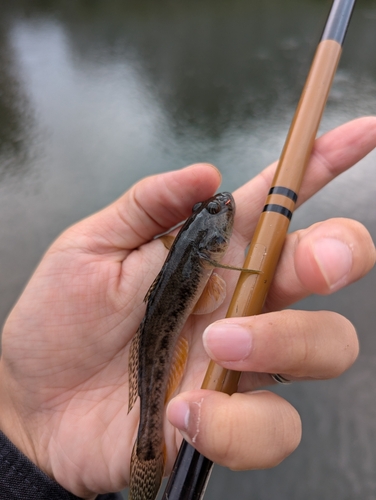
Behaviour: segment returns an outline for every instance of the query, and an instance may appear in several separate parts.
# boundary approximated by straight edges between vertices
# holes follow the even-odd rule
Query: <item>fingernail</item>
[[[177,397],[171,401],[167,408],[167,415],[170,423],[180,430],[185,440],[193,444],[196,443],[200,432],[201,416],[201,411],[204,398],[203,396],[198,400],[189,402],[179,397]]]
[[[243,360],[250,354],[252,347],[252,337],[250,331],[239,325],[232,323],[225,323],[215,323],[206,328],[203,335],[203,344],[208,354],[212,359],[224,362],[239,361]]]
[[[338,239],[332,238],[327,238],[325,239],[321,239],[313,243],[313,254],[317,264],[328,286],[332,290],[338,288],[347,282],[347,279],[352,266],[352,261],[353,259],[351,250],[349,246]]]
[[[188,428],[190,413],[190,407],[188,402],[183,399],[179,398],[174,398],[176,399],[171,400],[168,406],[168,418],[172,425],[181,431],[186,432]]]

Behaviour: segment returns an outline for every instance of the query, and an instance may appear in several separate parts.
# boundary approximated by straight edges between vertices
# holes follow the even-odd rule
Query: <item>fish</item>
[[[129,362],[129,413],[140,396],[140,414],[138,431],[131,457],[131,470],[129,492],[129,500],[155,500],[163,477],[166,457],[163,427],[165,407],[169,398],[176,389],[181,379],[188,353],[188,342],[180,333],[191,312],[205,313],[216,309],[224,299],[225,291],[223,279],[213,272],[215,267],[231,268],[220,263],[227,249],[233,228],[235,212],[235,203],[231,193],[223,192],[194,205],[191,216],[185,222],[174,240],[161,270],[155,279],[145,297],[146,311],[143,319],[131,343]]]

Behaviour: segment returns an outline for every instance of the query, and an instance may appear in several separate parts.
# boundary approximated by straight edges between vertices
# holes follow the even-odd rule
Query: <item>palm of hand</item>
[[[160,241],[150,242],[133,251],[111,249],[104,253],[97,248],[94,241],[82,248],[76,247],[66,251],[74,232],[79,231],[80,224],[65,233],[50,249],[9,318],[3,334],[5,365],[16,374],[18,386],[23,388],[19,398],[29,411],[22,417],[27,424],[43,430],[31,447],[38,448],[37,455],[47,459],[50,474],[67,488],[86,494],[93,492],[120,490],[129,479],[130,456],[137,429],[139,404],[128,416],[128,357],[130,341],[137,329],[145,310],[143,299],[147,290],[161,266],[166,255],[166,250]],[[188,325],[194,366],[188,366],[182,385],[186,388],[199,387],[208,359],[201,345],[201,334],[211,319],[206,315],[191,318]],[[172,461],[180,435],[171,425],[166,422],[167,455]],[[38,466],[47,470],[41,459]]]

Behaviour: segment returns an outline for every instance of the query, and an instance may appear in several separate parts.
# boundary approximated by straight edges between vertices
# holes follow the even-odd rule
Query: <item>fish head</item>
[[[205,201],[197,204],[193,208],[193,213],[196,217],[196,222],[199,238],[199,251],[215,262],[219,262],[227,248],[232,232],[234,222],[235,210],[235,204],[233,196],[227,192],[217,194]]]

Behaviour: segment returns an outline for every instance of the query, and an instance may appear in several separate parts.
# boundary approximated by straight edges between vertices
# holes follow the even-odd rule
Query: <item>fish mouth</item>
[[[227,206],[229,205],[233,206],[235,205],[235,201],[234,198],[230,192],[224,191],[223,193],[219,193],[215,195],[214,196],[215,199],[220,202]]]
[[[233,197],[231,193],[227,192],[223,192],[216,195],[215,194],[215,199],[221,203],[224,206],[230,210],[234,211],[235,209],[235,202]]]

